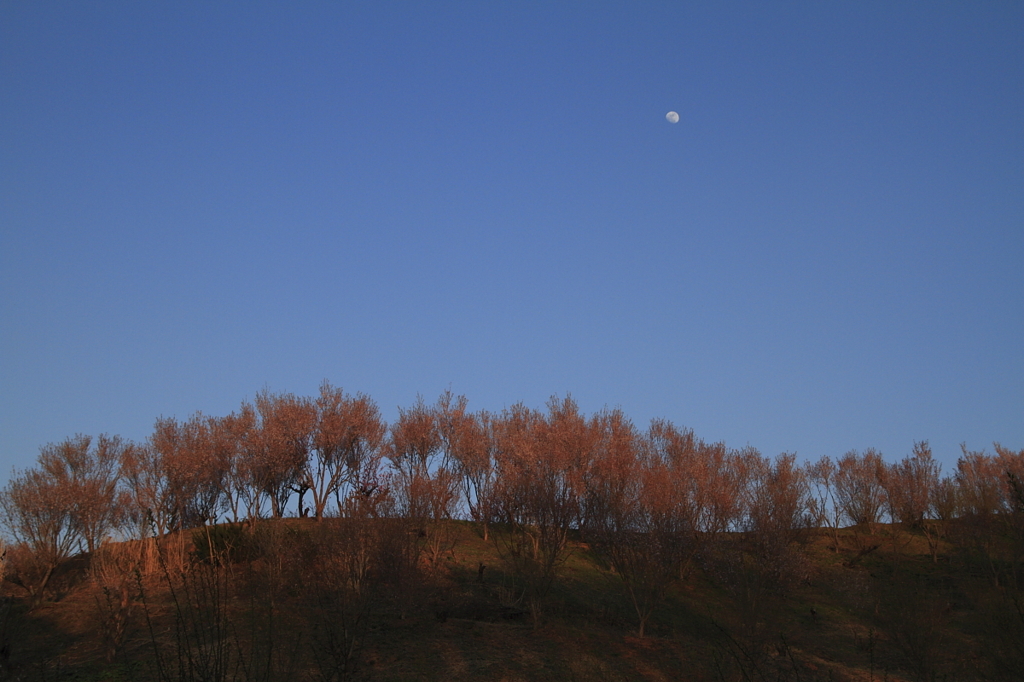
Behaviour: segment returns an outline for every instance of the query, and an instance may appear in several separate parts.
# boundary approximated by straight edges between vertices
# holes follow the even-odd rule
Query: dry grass
[[[993,588],[985,567],[946,545],[934,564],[925,538],[914,533],[892,541],[886,527],[866,533],[844,530],[839,554],[824,535],[809,534],[800,550],[807,569],[796,582],[764,589],[754,604],[745,590],[757,582],[735,572],[753,569],[749,564],[707,560],[653,612],[646,637],[636,638],[635,614],[618,581],[578,543],[545,601],[542,621],[535,627],[525,609],[516,606],[510,580],[497,552],[473,523],[455,522],[447,529],[455,549],[428,565],[398,565],[418,538],[395,526],[380,538],[374,529],[337,526],[296,519],[266,524],[250,548],[221,563],[198,559],[189,535],[180,534],[160,541],[105,546],[79,568],[82,577],[60,597],[31,610],[16,585],[4,584],[0,629],[11,656],[4,679],[149,680],[205,679],[178,666],[184,628],[224,645],[222,671],[210,679],[237,680],[641,680],[942,680],[1020,679],[1024,622],[1010,592]],[[218,632],[203,631],[216,609],[226,615]],[[224,586],[215,598],[202,591],[202,579]],[[341,652],[336,657],[326,644],[330,627]],[[353,562],[356,546],[362,547],[369,563]],[[877,538],[882,547],[858,557]]]

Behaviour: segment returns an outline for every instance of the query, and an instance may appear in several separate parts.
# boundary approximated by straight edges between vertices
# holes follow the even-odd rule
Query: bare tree
[[[495,447],[493,428],[494,417],[487,412],[469,413],[465,396],[454,397],[448,390],[439,399],[435,407],[438,427],[444,453],[444,461],[457,475],[470,518],[481,523],[484,541],[489,539],[490,522],[493,516],[495,475],[493,462]]]
[[[210,430],[217,424],[197,412],[188,421],[180,422],[174,418],[158,418],[150,442],[150,449],[157,457],[167,482],[167,503],[170,507],[170,528],[186,528],[202,525],[215,519],[220,506],[221,496],[230,465],[225,449],[219,446],[216,432]]]
[[[1009,480],[1002,462],[996,457],[991,456],[982,451],[969,451],[965,445],[961,445],[963,456],[958,459],[955,477],[960,501],[960,516],[953,528],[959,539],[959,544],[976,552],[989,567],[995,587],[1001,588],[1004,578],[1002,569],[1003,539],[1000,534],[1004,530],[1003,521],[1010,509],[1006,506],[1009,501]]]
[[[947,475],[939,480],[933,490],[929,502],[929,512],[934,521],[934,525],[931,525],[931,533],[928,537],[930,551],[932,555],[933,563],[938,563],[938,553],[940,542],[948,536],[952,525],[961,513],[960,492],[954,477]]]
[[[681,430],[666,420],[653,420],[649,432],[649,441],[661,460],[665,462],[673,479],[681,489],[680,502],[685,508],[685,516],[690,524],[692,536],[696,544],[694,554],[707,558],[714,553],[718,540],[724,532],[735,527],[739,520],[744,486],[743,469],[737,465],[736,453],[730,453],[723,443],[707,443],[695,437],[691,429]],[[690,561],[681,566],[681,577],[685,577]]]
[[[434,417],[442,455],[441,460],[446,468],[456,474],[455,481],[461,484],[463,480],[461,474],[463,459],[473,459],[473,455],[463,451],[479,448],[481,444],[474,416],[467,410],[468,400],[464,395],[456,396],[447,389],[438,399],[434,407]]]
[[[8,580],[18,583],[28,591],[34,603],[39,603],[55,569],[70,556],[80,538],[74,527],[72,512],[74,502],[70,490],[37,469],[29,469],[12,478],[0,496],[0,503],[4,524],[16,541],[24,546],[31,566],[21,568],[18,575],[8,575]]]
[[[761,455],[756,449],[748,447],[735,454],[734,465],[743,470],[744,488],[739,543],[734,547],[742,551],[731,552],[720,560],[718,567],[727,585],[732,588],[752,635],[757,631],[757,623],[765,618],[772,599],[784,594],[803,576],[804,560],[792,547],[809,523],[808,507],[810,494],[805,471],[796,465],[794,455],[783,453],[773,460]]]
[[[232,433],[236,450],[229,476],[230,486],[237,506],[244,506],[246,519],[252,520],[263,516],[268,486],[267,473],[270,468],[266,462],[268,457],[264,434],[256,409],[251,403],[243,402],[238,412],[233,414]]]
[[[670,587],[680,576],[682,567],[696,549],[690,508],[685,499],[686,490],[680,478],[673,475],[660,450],[651,446],[651,440],[640,437],[631,423],[619,410],[599,415],[599,426],[602,436],[597,456],[590,476],[586,498],[585,530],[592,547],[610,564],[625,588],[638,618],[638,635],[643,637],[650,617]]]
[[[314,404],[316,415],[311,444],[313,453],[307,460],[303,475],[306,486],[312,494],[314,515],[319,520],[324,517],[326,506],[332,496],[339,501],[339,511],[341,511],[341,501],[347,498],[367,471],[374,468],[386,429],[376,405],[371,399],[361,394],[351,398],[325,381]]]
[[[130,445],[119,437],[102,434],[95,439],[80,435],[55,445],[51,444],[42,448],[39,459],[40,470],[69,490],[73,500],[72,521],[85,551],[93,552],[108,534],[119,526],[123,518],[123,506],[118,504],[118,486],[120,475],[120,461],[123,453]]]
[[[897,522],[920,527],[928,516],[930,504],[934,489],[938,484],[941,466],[933,457],[931,449],[927,441],[914,443],[913,454],[890,466],[886,492],[890,516]]]
[[[82,525],[76,518],[77,495],[79,488],[75,479],[75,464],[88,457],[90,438],[86,436],[76,436],[58,444],[50,444],[41,448],[40,466],[15,474],[0,494],[0,517],[11,535],[22,547],[17,574],[7,578],[27,589],[34,604],[40,602],[54,572],[84,540]]]
[[[996,465],[1001,473],[1001,497],[1000,512],[1006,514],[1013,514],[1019,501],[1016,486],[1011,482],[1015,480],[1019,482],[1024,481],[1024,449],[1014,451],[995,442],[994,447],[996,453],[995,458]]]
[[[206,430],[209,441],[208,446],[213,454],[213,460],[218,463],[219,479],[219,490],[217,494],[221,511],[229,512],[231,521],[236,523],[240,520],[241,504],[244,494],[242,487],[247,485],[242,469],[246,436],[249,425],[244,414],[233,413],[223,417],[211,417],[207,419]]]
[[[289,394],[273,394],[268,391],[263,391],[256,396],[256,407],[261,423],[261,456],[256,468],[257,474],[255,482],[270,499],[273,517],[281,518],[292,493],[298,488],[300,509],[305,488],[302,484],[304,470],[311,450],[316,418],[316,407],[310,400]]]
[[[158,536],[163,536],[172,526],[172,504],[168,480],[162,459],[156,451],[147,443],[134,445],[122,452],[121,470],[130,501],[129,514],[136,537],[141,538],[149,534],[151,525]]]
[[[471,519],[481,524],[484,541],[489,540],[490,523],[494,515],[496,474],[494,464],[496,443],[494,435],[494,416],[487,412],[481,412],[474,415],[467,415],[454,426],[450,439],[455,469],[461,478],[461,486],[469,513]]]
[[[839,460],[835,478],[836,494],[845,517],[851,523],[869,529],[880,521],[885,501],[882,479],[884,464],[881,454],[873,449],[869,449],[861,456],[855,451],[850,451]]]
[[[840,530],[844,516],[843,508],[837,494],[836,485],[836,478],[837,468],[828,456],[824,456],[808,469],[808,476],[813,488],[814,495],[810,501],[810,511],[812,516],[817,523],[827,528],[831,536],[834,552],[838,553],[840,549]]]
[[[528,489],[530,484],[531,464],[541,459],[538,431],[544,416],[520,403],[506,409],[494,423],[496,448],[495,453],[496,486],[495,495],[495,506],[496,518],[506,525],[506,531],[498,544],[499,550],[504,546],[514,568],[515,558],[521,555],[536,555],[536,542],[532,521],[532,511],[529,507]]]
[[[995,555],[996,548],[995,515],[1002,505],[1001,472],[994,458],[982,451],[969,451],[965,444],[961,444],[962,457],[958,459],[957,470],[954,474],[958,489],[961,515],[955,528],[961,544],[966,547],[971,547],[983,557],[991,570],[993,579],[998,587],[999,578]]]
[[[148,448],[166,481],[164,504],[168,507],[168,530],[175,530],[184,526],[191,511],[191,498],[193,494],[193,469],[190,454],[186,450],[185,444],[184,427],[177,419],[160,417],[155,423],[154,430],[149,439]]]
[[[316,416],[311,445],[312,453],[307,459],[303,473],[304,485],[312,494],[314,516],[318,521],[322,520],[327,503],[343,484],[348,471],[340,449],[349,429],[345,416],[347,399],[342,389],[333,387],[326,381],[320,386],[320,394],[315,402]],[[300,507],[300,516],[305,512]]]
[[[519,404],[506,411],[498,429],[496,510],[498,519],[505,524],[503,532],[495,534],[496,544],[513,573],[524,581],[535,624],[539,624],[541,601],[550,588],[557,568],[568,558],[571,550],[568,540],[570,530],[579,526],[582,520],[582,498],[600,435],[593,422],[581,415],[575,402],[569,397],[562,400],[550,399],[546,417]]]
[[[955,476],[960,492],[963,515],[981,519],[989,517],[1002,508],[1002,471],[997,461],[982,451],[969,451],[965,444],[961,444],[962,456],[958,461]]]
[[[1002,504],[998,518],[1003,530],[1005,553],[1008,564],[1006,572],[1006,584],[1016,590],[1019,596],[1024,583],[1024,506],[1024,448],[1016,452],[996,443],[995,447],[997,464],[1003,473],[1002,480]]]
[[[442,445],[434,411],[419,396],[413,407],[407,410],[399,407],[399,418],[389,429],[388,458],[397,475],[400,499],[405,515],[413,519],[426,519],[430,517],[429,482],[432,469],[439,468],[442,451]]]
[[[116,436],[101,435],[94,441],[90,436],[78,435],[55,444],[41,447],[36,469],[30,469],[13,478],[4,494],[4,518],[16,539],[25,543],[41,556],[64,559],[73,548],[93,552],[105,536],[119,526],[123,518],[123,504],[118,504],[118,486],[121,456],[131,445]]]
[[[447,522],[451,519],[457,498],[457,477],[452,469],[449,452],[439,426],[439,417],[450,405],[450,393],[441,396],[437,406],[427,406],[420,397],[414,406],[407,410],[399,409],[399,419],[391,426],[388,457],[396,474],[397,501],[404,516],[416,524],[431,565],[436,567],[442,555],[452,548],[455,539]]]
[[[882,480],[885,493],[886,507],[893,524],[890,530],[895,556],[901,549],[898,539],[901,529],[917,529],[923,532],[929,544],[934,561],[937,560],[938,531],[935,525],[927,522],[942,466],[932,458],[932,452],[926,440],[914,444],[913,453],[899,462],[884,467]]]
[[[747,449],[744,454],[749,472],[744,505],[745,512],[743,527],[748,533],[755,553],[770,563],[783,554],[790,545],[798,539],[800,533],[808,527],[810,518],[808,513],[810,497],[806,471],[795,464],[795,454],[781,453],[774,462],[762,456],[755,449]]]

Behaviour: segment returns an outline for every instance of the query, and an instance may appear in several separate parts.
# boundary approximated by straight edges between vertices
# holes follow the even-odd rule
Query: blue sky
[[[892,461],[926,438],[949,471],[964,441],[971,448],[1024,447],[1024,10],[1020,3],[33,3],[0,4],[0,480],[35,461],[39,446],[80,432],[146,439],[157,416],[228,413],[263,388],[312,395],[322,380],[373,396],[389,420],[421,394],[430,401],[447,388],[468,396],[471,407],[497,410],[520,401],[541,408],[551,395],[571,393],[587,412],[618,405],[640,425],[663,416],[709,440],[812,458],[876,446]]]

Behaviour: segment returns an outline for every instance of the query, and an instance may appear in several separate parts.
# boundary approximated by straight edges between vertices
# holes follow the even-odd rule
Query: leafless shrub
[[[97,596],[98,621],[104,648],[104,655],[107,663],[112,663],[121,650],[135,614],[137,593],[145,558],[145,544],[138,542],[107,543],[92,555],[89,574],[101,591],[101,596]]]
[[[232,654],[232,643],[230,639],[228,607],[229,595],[228,571],[224,566],[214,562],[193,562],[174,571],[166,562],[161,561],[162,579],[170,594],[173,608],[172,642],[168,642],[157,633],[145,588],[141,594],[159,679],[163,682],[184,681],[223,682],[236,679],[239,669],[238,661]]]
[[[25,543],[17,543],[7,547],[6,576],[7,582],[22,588],[28,596],[31,604],[37,605],[50,590],[51,580],[57,570],[57,566],[52,566],[45,556],[35,552]]]
[[[279,569],[291,563],[295,554],[283,540],[272,549],[272,540],[264,540],[267,555],[252,563],[243,577],[225,554],[200,555],[189,551],[180,565],[172,554],[184,546],[184,541],[160,543],[160,580],[170,599],[172,625],[167,635],[158,629],[159,614],[150,603],[144,583],[140,581],[140,595],[149,632],[157,675],[161,681],[250,682],[291,678],[295,673],[300,632],[294,631],[286,636],[280,618],[278,589],[294,581],[294,574],[285,576]]]

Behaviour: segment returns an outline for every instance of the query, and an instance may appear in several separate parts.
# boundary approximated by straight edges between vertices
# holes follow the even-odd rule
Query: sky
[[[262,390],[314,396],[322,381],[373,397],[389,421],[421,395],[430,403],[445,389],[467,396],[471,409],[499,410],[519,402],[541,409],[552,395],[571,395],[587,414],[618,406],[639,426],[664,417],[708,440],[811,459],[875,447],[893,462],[927,439],[948,473],[961,449],[1024,448],[1024,11],[1022,3],[316,2],[39,3],[0,3],[0,482],[34,462],[40,446],[84,432],[145,440],[157,418],[228,414]]]

